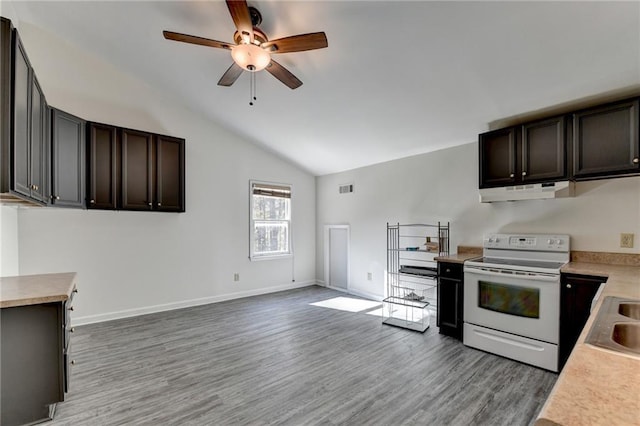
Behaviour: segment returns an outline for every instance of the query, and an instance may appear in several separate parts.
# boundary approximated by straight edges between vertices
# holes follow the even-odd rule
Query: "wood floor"
[[[78,327],[72,338],[74,364],[71,379],[71,389],[66,401],[58,405],[55,420],[47,425],[240,425],[284,424],[289,425],[525,425],[532,423],[556,380],[555,374],[465,347],[457,340],[439,335],[435,324],[423,334],[381,324],[379,316],[315,306],[311,303],[348,295],[316,286],[197,307]]]

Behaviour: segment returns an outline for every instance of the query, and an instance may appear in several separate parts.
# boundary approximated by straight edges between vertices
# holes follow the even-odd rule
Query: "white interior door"
[[[349,262],[349,230],[348,226],[329,226],[325,237],[328,250],[327,256],[325,258],[325,266],[327,286],[339,289],[348,290]]]

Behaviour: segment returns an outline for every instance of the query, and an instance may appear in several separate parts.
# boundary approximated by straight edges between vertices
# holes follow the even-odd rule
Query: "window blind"
[[[269,196],[273,197],[286,198],[291,198],[291,187],[278,185],[267,184],[254,183],[252,186],[252,194],[255,195]]]

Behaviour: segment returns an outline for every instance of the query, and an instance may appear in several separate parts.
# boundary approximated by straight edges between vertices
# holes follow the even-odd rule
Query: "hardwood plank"
[[[314,306],[310,303],[347,295],[320,287],[308,287],[289,291],[91,325],[77,327],[73,337],[74,364],[71,379],[71,390],[66,401],[58,406],[54,425],[102,424],[117,425],[133,424],[244,425],[279,424],[294,425],[341,424],[439,424],[460,425],[471,424],[512,425],[532,423],[556,380],[555,374],[463,346],[459,341],[439,334],[434,325],[423,334],[383,325],[380,317]]]

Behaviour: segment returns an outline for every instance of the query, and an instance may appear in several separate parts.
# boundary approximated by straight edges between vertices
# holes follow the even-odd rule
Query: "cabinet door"
[[[591,303],[601,283],[605,282],[607,278],[587,277],[583,277],[572,275],[563,275],[562,279],[561,290],[560,329],[560,341],[559,348],[560,366],[564,365],[570,354],[590,315]]]
[[[439,290],[438,311],[439,327],[444,328],[448,328],[452,330],[456,330],[462,326],[459,321],[460,317],[459,309],[460,293],[460,281],[443,278],[439,278]]]
[[[31,102],[31,144],[30,149],[31,153],[30,160],[30,181],[31,197],[39,201],[47,201],[44,199],[45,183],[45,172],[44,168],[45,152],[45,144],[46,106],[44,96],[35,76],[32,79]]]
[[[12,179],[11,176],[11,160],[10,153],[12,121],[12,99],[11,95],[13,68],[11,57],[12,50],[12,26],[10,21],[4,17],[0,17],[0,192],[10,192]]]
[[[574,135],[573,148],[575,177],[592,177],[631,173],[637,173],[640,169],[640,161],[639,157],[640,145],[638,130],[640,117],[639,99],[634,99],[584,111],[574,114]]]
[[[98,209],[117,209],[117,127],[93,123],[89,123],[88,158],[88,200],[87,207]]]
[[[521,178],[523,182],[538,182],[548,180],[555,180],[567,177],[566,170],[566,148],[565,125],[565,117],[561,116],[538,122],[522,125],[522,163]]]
[[[157,136],[156,151],[156,176],[155,195],[156,209],[160,211],[165,211],[180,212],[184,211],[184,198],[185,194],[184,173],[184,139],[173,138],[166,136]]]
[[[514,128],[508,128],[487,133],[481,134],[479,138],[480,176],[480,188],[486,187],[512,185],[515,183],[516,163],[516,133]]]
[[[151,210],[153,207],[152,190],[152,147],[153,139],[152,134],[128,129],[123,129],[121,134],[122,142],[122,205],[123,209],[132,210]]]
[[[85,157],[84,153],[85,139],[85,122],[80,118],[53,108],[52,121],[52,204],[58,206],[80,208],[84,207],[85,192],[84,188],[85,176]]]
[[[19,193],[25,196],[31,196],[30,167],[30,125],[31,97],[31,68],[25,51],[15,29],[14,32],[14,59],[13,106],[14,110],[12,155],[13,159],[12,188],[15,192]]]

